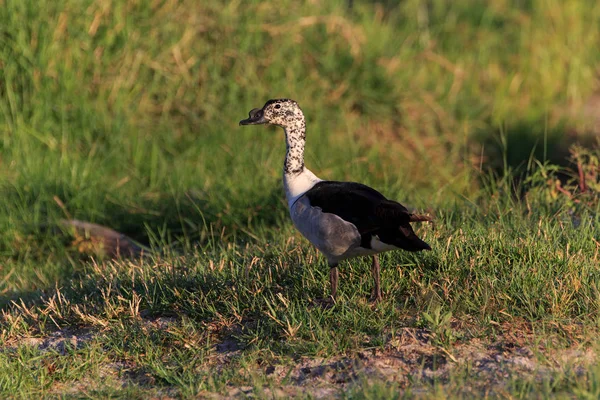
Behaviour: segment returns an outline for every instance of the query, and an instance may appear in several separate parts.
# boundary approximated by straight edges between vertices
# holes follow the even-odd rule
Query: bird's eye
[[[275,109],[280,109],[281,107],[281,105],[277,104],[276,106],[275,104]]]

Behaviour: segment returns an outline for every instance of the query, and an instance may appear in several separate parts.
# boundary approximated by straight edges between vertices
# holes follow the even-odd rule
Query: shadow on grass
[[[482,171],[490,171],[496,176],[503,177],[512,176],[515,183],[521,183],[527,175],[534,160],[544,163],[545,162],[562,167],[573,167],[569,159],[571,146],[578,144],[590,148],[596,145],[596,136],[593,132],[577,131],[569,126],[567,122],[563,121],[550,127],[543,121],[521,121],[516,123],[507,125],[501,128],[481,130],[474,135],[473,149],[479,148],[481,156],[479,160]],[[560,180],[568,177],[559,174]]]
[[[550,128],[545,127],[543,121],[530,123],[520,122],[495,129],[481,130],[474,135],[476,146],[481,148],[483,156],[482,165],[484,170],[488,169],[500,175],[510,171],[519,173],[524,171],[531,159],[565,164],[568,153],[569,139],[565,133],[566,129],[564,124]]]
[[[61,221],[71,218],[90,222],[115,230],[160,253],[184,254],[196,247],[211,249],[219,248],[228,243],[244,244],[268,239],[269,228],[280,223],[285,214],[281,190],[275,185],[272,190],[253,196],[247,204],[222,205],[197,193],[183,193],[178,197],[166,195],[149,199],[142,196],[135,198],[134,206],[127,205],[127,199],[119,203],[112,201],[96,201],[87,205],[73,188],[66,186],[39,185],[28,190],[7,186],[0,189],[0,196],[10,208],[6,213],[7,218],[0,222],[0,227],[4,233],[0,238],[0,264],[8,267],[0,276],[6,276],[1,288],[5,294],[0,300],[1,308],[12,300],[37,298],[46,290],[62,286],[83,272],[83,264],[93,258],[100,259],[108,257],[105,251],[97,246],[96,238],[85,235],[77,236],[71,228],[61,226]],[[31,288],[31,290],[11,291],[10,286]],[[62,208],[77,211],[75,215],[66,215]],[[100,193],[96,198],[103,199],[109,197]],[[58,203],[53,196],[61,197]]]
[[[284,215],[283,198],[280,188],[274,187],[270,191],[252,195],[245,204],[220,204],[192,191],[180,194],[176,197],[166,194],[160,194],[150,199],[143,196],[133,198],[114,200],[100,189],[95,197],[94,204],[88,203],[71,188],[67,186],[55,186],[39,185],[32,190],[24,191],[9,187],[0,188],[0,195],[6,203],[15,205],[15,212],[11,214],[13,221],[21,221],[6,227],[32,234],[39,232],[41,228],[53,225],[60,219],[76,219],[106,226],[128,236],[145,245],[150,245],[153,237],[163,232],[175,240],[184,238],[202,245],[206,243],[208,231],[214,231],[216,235],[249,240],[247,231],[255,225],[272,226]],[[72,215],[65,210],[76,210]]]

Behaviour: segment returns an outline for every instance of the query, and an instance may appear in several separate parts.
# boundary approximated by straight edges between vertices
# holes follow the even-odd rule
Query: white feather
[[[389,251],[394,250],[398,250],[399,248],[390,244],[385,243],[381,241],[379,237],[377,235],[373,235],[371,239],[371,248],[377,252],[377,253]]]
[[[284,186],[289,209],[291,210],[295,201],[314,186],[314,185],[322,180],[305,167],[302,172],[298,174],[284,174],[283,181]]]

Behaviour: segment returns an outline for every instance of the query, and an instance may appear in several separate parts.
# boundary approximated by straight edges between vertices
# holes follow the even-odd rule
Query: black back
[[[361,248],[371,248],[371,237],[377,235],[382,242],[397,246],[405,250],[416,251],[431,248],[427,244],[416,236],[409,222],[411,214],[406,208],[399,203],[388,199],[376,190],[360,183],[348,182],[324,181],[318,183],[305,193],[313,207],[320,207],[324,212],[334,214],[356,226],[361,236]]]

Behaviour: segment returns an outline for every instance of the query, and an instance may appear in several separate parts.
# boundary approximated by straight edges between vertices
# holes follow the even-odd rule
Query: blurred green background
[[[152,1],[0,0],[0,291],[5,292],[51,286],[56,279],[71,274],[78,264],[61,238],[40,228],[63,218],[75,218],[110,226],[144,243],[199,243],[268,240],[288,221],[280,179],[284,152],[283,132],[274,128],[238,128],[238,121],[270,98],[287,97],[297,100],[306,114],[308,127],[306,165],[323,178],[361,181],[381,189],[387,195],[420,208],[441,208],[481,197],[481,171],[505,172],[524,167],[531,156],[563,163],[572,142],[595,143],[597,133],[600,50],[600,2],[571,0],[349,1],[312,0],[246,1]]]

